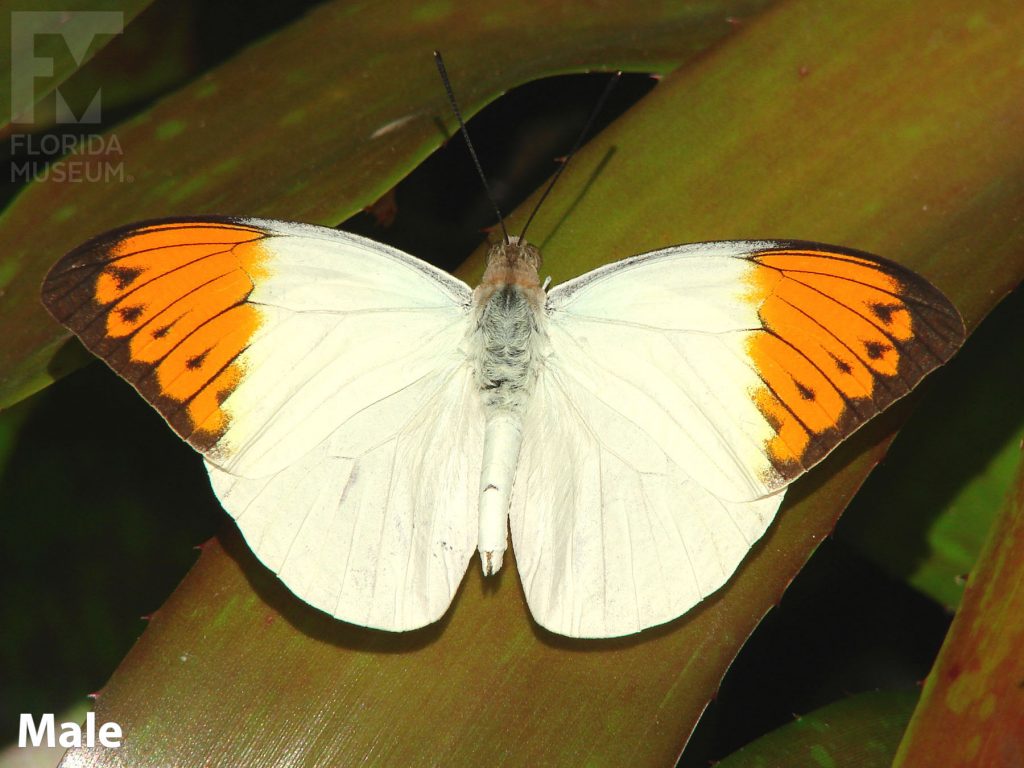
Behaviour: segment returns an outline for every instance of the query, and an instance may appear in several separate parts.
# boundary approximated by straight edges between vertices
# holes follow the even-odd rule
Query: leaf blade
[[[447,138],[451,122],[425,39],[445,49],[469,116],[509,87],[540,76],[575,71],[593,65],[596,50],[609,65],[644,69],[670,66],[729,32],[728,24],[704,24],[720,12],[716,3],[695,11],[684,7],[636,9],[610,8],[600,15],[563,8],[559,25],[552,23],[547,4],[537,0],[511,8],[495,2],[490,13],[458,14],[448,8],[439,19],[418,11],[418,3],[402,0],[387,5],[328,3],[103,136],[96,150],[57,162],[46,179],[30,184],[0,216],[0,239],[9,245],[0,268],[0,323],[12,331],[0,340],[0,407],[7,407],[59,375],[45,369],[46,352],[68,336],[41,310],[37,289],[47,268],[62,255],[99,232],[140,219],[213,213],[270,217],[333,225],[378,199]],[[536,31],[537,56],[504,58],[497,67],[478,64],[491,53],[490,42],[500,28],[510,35]],[[646,44],[630,47],[618,32],[629,22]],[[581,38],[578,46],[564,46],[563,37],[570,30]],[[744,0],[739,7],[752,10],[766,4],[766,0]],[[462,59],[478,62],[466,77]],[[361,73],[339,81],[339,73]],[[84,178],[102,179],[91,184],[78,183]],[[407,20],[396,29],[395,18]]]
[[[716,764],[722,768],[764,768],[783,764],[789,768],[819,768],[824,765],[836,768],[888,768],[918,699],[917,693],[910,691],[878,691],[853,695],[810,712],[750,743]]]
[[[123,664],[97,703],[98,716],[132,723],[135,743],[118,757],[140,766],[176,755],[232,760],[256,755],[266,763],[288,756],[315,764],[361,760],[369,764],[480,761],[514,764],[522,759],[577,762],[669,764],[678,752],[739,647],[800,568],[883,449],[900,415],[889,413],[861,432],[791,493],[786,510],[728,587],[683,619],[634,639],[585,644],[551,637],[531,627],[510,569],[493,593],[470,574],[451,614],[423,635],[394,638],[323,620],[277,587],[230,533],[206,549],[199,564]],[[954,144],[987,120],[1008,115],[1021,98],[1022,85],[1005,63],[1018,55],[1009,35],[1024,28],[1024,11],[1008,3],[999,5],[1003,30],[964,50],[949,39],[916,69],[927,76],[899,80],[906,63],[941,31],[968,21],[963,8],[949,0],[938,11],[933,3],[907,4],[895,27],[878,28],[887,5],[868,2],[840,18],[814,2],[788,2],[732,42],[662,84],[663,88],[590,146],[535,231],[551,230],[553,218],[568,209],[611,145],[631,164],[617,167],[573,209],[584,224],[567,222],[548,243],[549,263],[566,275],[602,259],[686,239],[796,234],[877,250],[921,269],[955,298],[971,325],[1019,278],[1024,264],[1024,242],[1010,220],[991,220],[992,201],[1004,212],[1024,202],[1016,152],[1010,141],[996,142],[983,162],[961,169],[944,144],[925,132],[912,155],[928,167],[927,177],[884,186],[894,156],[900,173],[911,167],[905,142],[889,148],[882,128],[902,113],[930,126],[936,98],[947,113],[964,111],[971,117],[950,129]],[[908,185],[921,195],[948,173],[962,188],[934,227],[923,232],[907,199]],[[753,124],[737,128],[724,119],[747,92],[736,72],[762,71],[764,98],[742,115]],[[831,76],[809,93],[800,94],[799,58],[825,61],[845,46]],[[869,92],[871,83],[897,81],[901,86],[871,113],[858,114],[841,94]],[[690,117],[686,150],[660,153],[674,126]],[[787,118],[808,103],[814,128],[790,137]],[[766,191],[755,183],[771,169],[791,169],[793,178]],[[190,656],[199,636],[222,650],[214,659]],[[1001,73],[982,89],[958,68]],[[868,169],[870,205],[838,205],[862,194]],[[810,178],[826,199],[802,200]],[[979,205],[975,194],[996,186],[1001,194]],[[210,679],[230,680],[229,690],[208,691]],[[737,156],[737,147],[752,143],[761,156]],[[895,58],[878,55],[895,41],[903,47]],[[676,206],[695,213],[680,223]],[[633,178],[662,180],[644,187]],[[965,249],[963,228],[975,238]]]
[[[1024,462],[1019,462],[1016,479],[992,528],[975,570],[971,574],[960,609],[923,689],[921,699],[897,753],[893,766],[988,765],[1014,765],[1024,758],[1021,736],[1024,731],[1024,708],[1021,703],[1024,662],[1018,650],[1024,637],[1024,518]]]

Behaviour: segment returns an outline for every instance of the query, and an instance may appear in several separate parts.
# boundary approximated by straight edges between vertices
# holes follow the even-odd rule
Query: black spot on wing
[[[111,266],[106,270],[114,279],[119,290],[124,290],[142,274],[142,269],[117,266]]]
[[[190,370],[196,370],[201,367],[209,351],[210,350],[205,350],[205,351],[197,355],[190,357],[186,362],[186,367]]]
[[[874,360],[882,359],[886,352],[890,351],[892,347],[881,342],[873,341],[868,340],[864,344],[866,353],[869,359]]]
[[[118,313],[124,322],[130,324],[136,322],[145,310],[145,305],[139,305],[137,306],[131,306],[122,308],[118,310]]]
[[[794,383],[801,397],[805,400],[809,401],[813,401],[817,398],[813,389],[794,379]]]

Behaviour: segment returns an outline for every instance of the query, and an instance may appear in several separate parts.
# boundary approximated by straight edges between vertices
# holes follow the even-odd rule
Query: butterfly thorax
[[[542,335],[544,292],[539,281],[540,253],[534,246],[514,240],[491,247],[484,277],[474,293],[474,372],[484,406],[486,421],[480,496],[479,550],[485,575],[494,574],[501,566],[503,553],[507,545],[507,519],[514,474],[522,441],[522,416],[536,379],[538,338]]]
[[[477,383],[489,418],[500,413],[521,414],[535,376],[535,347],[543,315],[544,292],[540,285],[538,271],[541,259],[539,252],[534,246],[514,240],[493,246],[488,256],[487,270],[474,295],[476,314],[475,370]]]

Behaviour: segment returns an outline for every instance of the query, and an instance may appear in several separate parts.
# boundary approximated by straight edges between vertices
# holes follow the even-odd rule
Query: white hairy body
[[[540,253],[536,248],[512,238],[511,242],[495,245],[488,255],[487,269],[481,283],[474,292],[473,361],[475,378],[483,403],[486,416],[482,468],[480,481],[478,549],[484,574],[491,575],[500,570],[507,545],[508,516],[512,489],[522,443],[523,415],[536,381],[541,344],[544,334],[544,291],[539,282]]]

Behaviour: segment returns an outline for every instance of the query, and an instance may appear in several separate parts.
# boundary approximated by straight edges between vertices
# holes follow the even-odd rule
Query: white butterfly
[[[305,602],[348,622],[393,631],[416,629],[439,619],[449,607],[476,548],[486,575],[500,570],[510,523],[515,556],[532,615],[550,631],[574,637],[609,637],[633,633],[678,617],[724,584],[770,523],[789,484],[859,426],[953,354],[965,333],[954,306],[925,280],[898,265],[849,249],[795,242],[736,241],[683,245],[637,256],[588,273],[545,292],[538,279],[539,252],[514,238],[491,249],[485,276],[476,290],[450,275],[386,245],[332,229],[259,219],[199,218],[143,223],[98,237],[67,255],[50,272],[42,288],[46,308],[143,394],[184,438],[203,453],[214,490],[259,559]]]

